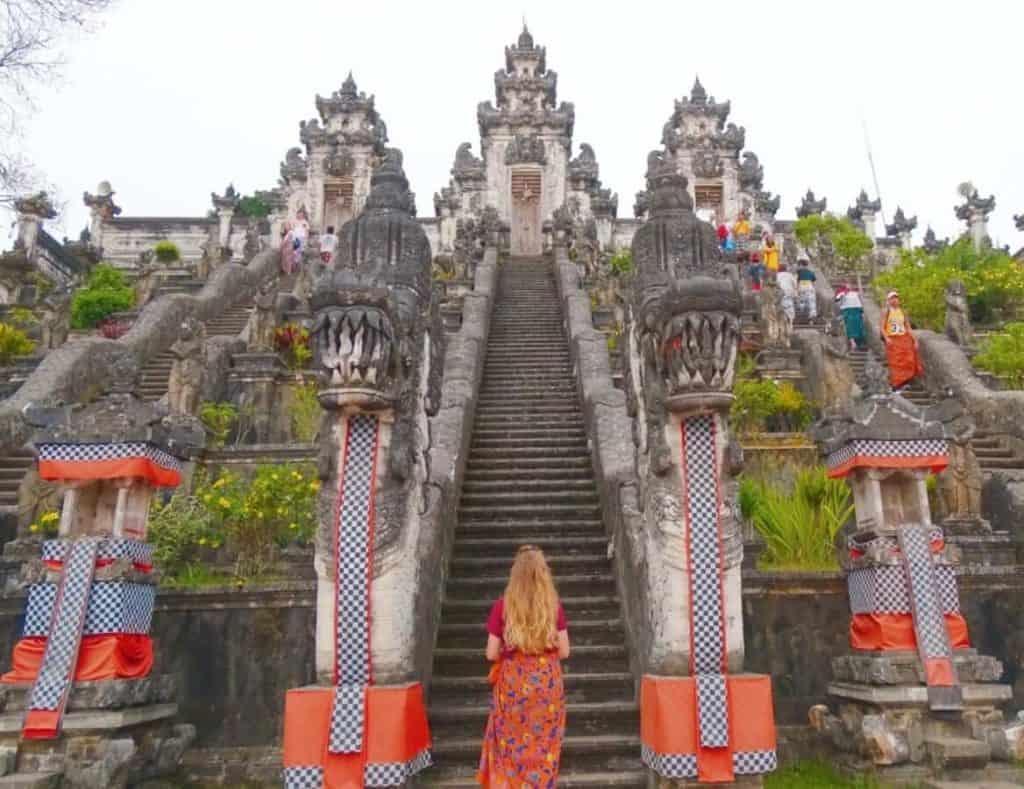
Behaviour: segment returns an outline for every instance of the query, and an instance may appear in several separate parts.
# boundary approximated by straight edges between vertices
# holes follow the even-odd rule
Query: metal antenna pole
[[[887,222],[885,213],[884,202],[881,198],[881,191],[879,185],[868,132],[868,128],[864,117],[862,114],[862,124],[867,155],[868,160],[872,175],[877,197],[881,202],[881,212],[883,227]]]

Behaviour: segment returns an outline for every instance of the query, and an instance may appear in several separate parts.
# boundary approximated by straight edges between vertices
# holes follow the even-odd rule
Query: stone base
[[[875,686],[914,685],[923,684],[926,680],[917,652],[902,652],[861,652],[840,656],[832,660],[833,676],[837,682],[863,684]],[[992,656],[979,655],[975,649],[962,649],[954,651],[954,662],[960,681],[965,684],[978,683],[998,683],[1002,676],[1004,666]]]
[[[59,786],[63,789],[119,789],[145,781],[175,776],[184,751],[196,737],[192,725],[172,723],[178,709],[175,703],[154,703],[119,708],[83,709],[66,712],[60,736],[50,740],[20,740],[24,711],[5,712],[0,718],[0,787],[30,787]],[[81,683],[94,686],[77,695],[80,703],[89,693],[104,697],[108,703],[120,703],[128,699],[124,696],[114,699],[119,694],[140,693],[139,679],[134,688],[111,689],[112,683]]]
[[[947,543],[958,548],[962,556],[959,573],[963,575],[982,574],[994,567],[1010,569],[1017,565],[1017,545],[1008,532],[993,532],[986,521],[947,521],[942,523]]]
[[[798,349],[774,348],[766,348],[758,352],[755,360],[757,372],[763,377],[774,378],[803,378],[802,365],[801,366],[802,351]]]
[[[73,685],[66,709],[67,714],[79,711],[113,710],[143,706],[158,706],[170,704],[176,698],[176,683],[174,675],[163,675],[157,677],[79,682]],[[0,713],[24,713],[31,684],[0,684]],[[0,720],[10,717],[4,714]]]

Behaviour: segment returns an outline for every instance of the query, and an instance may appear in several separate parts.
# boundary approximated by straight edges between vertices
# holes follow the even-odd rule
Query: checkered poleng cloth
[[[356,753],[362,750],[365,690],[371,679],[370,646],[370,586],[374,529],[373,518],[373,502],[379,425],[376,417],[360,415],[348,417],[345,443],[342,449],[337,497],[335,556],[336,578],[336,606],[335,691],[330,724],[329,751],[333,753]]]
[[[644,744],[641,755],[642,762],[660,775],[668,778],[685,779],[695,779],[699,773],[696,754],[659,754]],[[738,775],[755,775],[774,771],[777,767],[777,754],[773,749],[763,751],[737,751],[732,754],[733,770]]]
[[[364,770],[364,782],[367,787],[389,787],[401,785],[409,778],[431,765],[432,759],[429,751],[423,751],[407,762],[367,764]],[[319,766],[286,767],[283,771],[284,789],[322,789],[324,772],[323,768]]]
[[[118,581],[94,583],[90,592],[82,636],[114,634],[145,634],[149,632],[155,597],[155,586],[148,584],[140,584]],[[58,588],[56,584],[40,583],[29,586],[22,637],[45,637],[49,635]]]
[[[840,466],[857,456],[883,458],[930,457],[946,455],[948,451],[946,439],[873,440],[869,439],[857,439],[849,442],[827,456],[826,465],[831,468]]]
[[[153,547],[145,542],[128,538],[102,537],[97,550],[97,561],[126,558],[137,564],[152,565],[153,561]],[[65,560],[73,541],[66,539],[50,539],[43,542],[41,555],[42,561],[61,562]]]
[[[717,417],[709,415],[687,417],[682,423],[684,500],[686,507],[686,545],[689,549],[691,630],[692,634],[693,669],[697,682],[698,720],[701,744],[704,748],[720,748],[729,746],[728,709],[726,683],[723,671],[725,663],[724,609],[722,595],[722,555],[719,514],[718,467],[715,437]]]
[[[94,572],[99,539],[91,537],[82,537],[74,543],[63,569],[52,622],[41,666],[29,696],[28,709],[63,712],[76,665]]]
[[[927,528],[920,526],[903,526],[898,531],[899,542],[904,559],[915,633],[922,663],[934,659],[948,659],[952,666],[952,651],[945,624],[940,596],[936,585],[935,570],[929,545],[930,534]]]

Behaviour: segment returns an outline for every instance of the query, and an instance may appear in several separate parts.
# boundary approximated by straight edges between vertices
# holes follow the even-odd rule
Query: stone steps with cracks
[[[422,786],[472,786],[491,696],[484,651],[486,618],[494,601],[503,593],[517,548],[524,543],[535,543],[547,553],[569,622],[572,654],[562,667],[569,708],[559,781],[559,787],[643,786],[645,777],[639,757],[639,719],[627,657],[621,610],[607,552],[608,546],[578,393],[550,262],[513,260],[502,265],[472,437],[434,659],[430,712],[434,739],[435,767],[423,774]]]

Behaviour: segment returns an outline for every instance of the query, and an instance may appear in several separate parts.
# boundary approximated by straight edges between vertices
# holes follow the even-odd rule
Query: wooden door
[[[511,254],[515,256],[539,256],[542,252],[542,232],[540,212],[541,174],[539,170],[529,169],[527,170],[513,170],[511,177],[512,207],[511,234]]]

